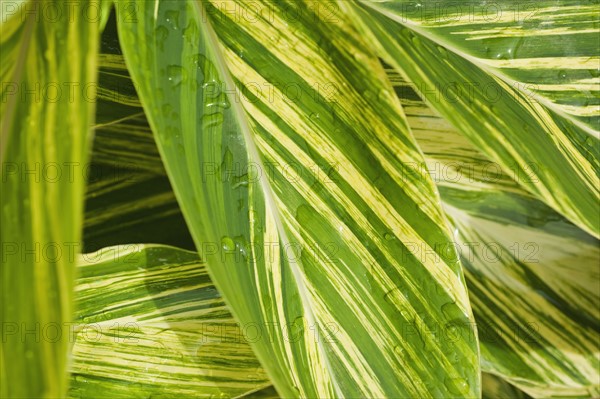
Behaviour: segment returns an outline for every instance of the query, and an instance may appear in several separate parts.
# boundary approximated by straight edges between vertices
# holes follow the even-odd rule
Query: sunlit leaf
[[[0,397],[54,398],[64,396],[67,379],[66,368],[69,345],[66,334],[62,334],[64,324],[71,321],[73,310],[72,304],[76,253],[82,250],[80,241],[84,195],[84,171],[90,139],[90,127],[93,121],[98,33],[98,20],[92,12],[99,6],[96,1],[41,1],[20,2],[1,2],[0,29],[2,99],[0,103],[0,158],[2,173],[0,204],[2,215],[1,305],[2,341],[0,352]]]
[[[237,325],[208,276],[196,253],[165,246],[130,244],[114,247],[104,248],[97,252],[83,255],[80,263],[76,294],[78,309],[72,336],[74,340],[70,396],[74,398],[208,398],[229,398],[262,389],[270,383],[248,344],[254,337],[254,329]]]
[[[463,263],[481,345],[482,369],[499,376],[534,397],[596,397],[599,391],[600,289],[600,274],[598,268],[600,257],[599,242],[570,223],[546,205],[521,188],[512,177],[501,172],[501,168],[476,149],[450,125],[422,102],[407,82],[390,70],[389,75],[401,100],[413,132],[425,154],[426,163],[421,166],[429,171],[437,184],[446,210],[453,220],[456,231],[456,243]]]
[[[429,19],[425,10],[415,10],[413,1],[396,0],[375,2],[365,1],[356,8],[373,36],[373,45],[380,43],[379,52],[387,61],[399,69],[428,103],[449,121],[481,151],[501,166],[505,173],[517,176],[517,182],[574,223],[596,237],[600,237],[600,145],[598,96],[600,79],[597,72],[600,55],[600,44],[592,31],[597,30],[598,8],[594,2],[565,1],[547,1],[530,3],[539,12],[529,20],[514,20],[509,10],[523,4],[502,0],[489,5],[485,1],[469,3],[468,8],[446,0],[436,3],[441,11],[438,18]],[[480,11],[487,8],[504,10],[504,17],[489,21]],[[471,14],[453,14],[467,8]],[[433,6],[424,3],[428,13]],[[474,17],[469,7],[478,11]],[[346,5],[356,4],[352,2],[341,2]]]
[[[220,8],[220,3],[196,2],[138,1],[135,24],[118,17],[119,31],[125,56],[179,202],[202,258],[206,257],[213,280],[241,324],[257,323],[263,336],[251,345],[282,397],[394,397],[479,396],[478,348],[460,266],[431,179],[413,165],[423,160],[377,58],[341,14],[317,13],[304,2],[256,2],[271,14],[270,20],[238,18]],[[253,12],[252,3],[227,2],[242,15]],[[459,338],[449,342],[442,327],[452,323]],[[285,85],[297,87],[300,97],[290,97]],[[243,95],[234,94],[235,85],[241,89]],[[255,90],[271,85],[271,91]]]

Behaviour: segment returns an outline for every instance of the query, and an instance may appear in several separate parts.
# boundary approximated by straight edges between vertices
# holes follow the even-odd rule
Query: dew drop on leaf
[[[179,28],[179,16],[180,14],[178,10],[170,10],[165,12],[166,21],[167,21],[173,30],[178,30]]]
[[[448,54],[447,50],[443,47],[442,46],[438,46],[437,49],[440,54],[440,55],[443,59],[447,59],[448,58]]]
[[[222,248],[226,251],[233,251],[235,248],[235,244],[232,238],[231,238],[227,236],[223,236],[221,240]]]
[[[182,33],[184,37],[188,42],[193,43],[198,39],[198,29],[196,24],[194,21],[190,21],[188,25],[184,28]]]
[[[155,33],[158,44],[162,46],[167,38],[169,34],[169,30],[164,26],[160,25],[155,28]]]
[[[394,345],[394,353],[398,356],[402,358],[403,356],[404,358],[404,352],[405,352],[404,348],[400,345],[396,345],[395,347]]]
[[[222,113],[218,113],[208,114],[203,116],[202,119],[202,125],[203,129],[208,129],[220,126],[223,122],[224,118]]]
[[[452,321],[461,321],[466,317],[458,305],[453,301],[447,303],[443,305],[441,309],[443,314],[447,320]]]
[[[561,79],[566,79],[567,77],[567,72],[564,70],[559,70],[558,74],[558,78]]]
[[[452,378],[445,378],[444,384],[451,393],[455,395],[463,395],[466,393],[468,393],[469,387],[467,380],[460,378],[450,379]]]
[[[184,68],[178,65],[169,65],[167,68],[167,76],[169,81],[173,86],[177,86],[181,84],[185,79],[185,72]]]

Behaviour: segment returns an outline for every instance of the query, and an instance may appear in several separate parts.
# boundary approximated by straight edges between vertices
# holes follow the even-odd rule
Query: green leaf
[[[382,68],[359,35],[340,13],[331,22],[323,19],[331,14],[314,12],[305,2],[255,3],[270,14],[269,20],[239,17],[253,12],[252,4],[234,2],[238,17],[206,2],[138,1],[134,24],[117,18],[125,57],[179,202],[201,255],[207,260],[210,275],[240,324],[257,323],[263,335],[252,347],[282,397],[323,397],[344,396],[389,397],[480,396],[478,348],[462,274],[435,191],[427,174],[411,166],[422,159]],[[448,342],[444,327],[453,325],[456,339]],[[298,98],[290,92],[286,87],[298,88]],[[234,82],[244,95],[234,95]],[[274,88],[266,94],[256,86]]]
[[[100,0],[100,28],[102,32],[104,30],[110,16],[114,2],[111,0]]]
[[[574,223],[596,237],[600,236],[599,200],[600,150],[598,127],[598,80],[597,70],[600,51],[593,30],[597,23],[597,7],[593,2],[551,1],[530,3],[539,11],[531,22],[515,21],[506,9],[523,5],[510,1],[468,3],[478,11],[489,8],[505,10],[504,16],[495,21],[478,14],[475,18],[452,13],[462,8],[454,2],[444,1],[436,3],[444,13],[441,20],[429,20],[425,11],[414,10],[414,2],[398,1],[364,2],[357,9],[372,33],[374,46],[379,46],[383,59],[399,68],[431,106],[449,121],[479,149],[503,168],[504,172],[517,175],[517,182]],[[425,4],[429,12],[433,6]]]
[[[280,399],[280,397],[277,393],[273,386],[271,386],[255,392],[253,392],[248,394],[241,397],[239,398],[248,399]]]
[[[0,347],[0,397],[56,398],[65,395],[67,379],[66,368],[69,343],[65,335],[60,334],[63,324],[72,321],[72,303],[76,255],[81,249],[80,241],[84,195],[84,172],[93,119],[98,39],[98,22],[93,16],[93,10],[99,8],[97,2],[32,1],[28,2],[3,2],[0,29],[2,97],[0,104],[0,159],[2,171],[2,184],[0,196],[2,249],[1,276],[1,298],[2,343]]]
[[[600,368],[597,343],[600,339],[600,301],[598,265],[600,261],[599,241],[573,225],[546,205],[521,188],[510,176],[503,174],[499,166],[488,159],[468,142],[446,121],[440,118],[420,100],[409,84],[396,74],[388,73],[400,97],[412,130],[425,154],[426,162],[422,167],[429,171],[437,184],[446,210],[453,220],[457,235],[457,244],[465,270],[470,297],[478,327],[482,358],[482,369],[499,376],[533,397],[594,397],[598,395]]]
[[[80,263],[76,294],[78,311],[75,324],[72,329],[74,340],[70,397],[77,398],[230,398],[261,389],[271,384],[247,342],[254,339],[255,329],[237,325],[208,276],[205,265],[201,263],[196,253],[165,246],[136,244],[130,244],[102,249],[94,253],[83,255]]]
[[[460,233],[458,241],[463,249],[471,243],[481,243],[481,249],[465,253],[462,258],[479,333],[484,370],[501,375],[510,382],[534,397],[596,397],[600,392],[598,377],[600,370],[598,346],[600,326],[600,304],[598,267],[600,256],[599,241],[572,225],[538,201],[517,195],[495,192],[463,193],[449,191],[441,195],[449,200],[447,209]],[[540,223],[537,227],[529,225],[533,221]],[[479,203],[473,207],[474,195]]]
[[[499,377],[488,373],[482,373],[482,394],[483,399],[530,399],[530,396],[519,390]]]

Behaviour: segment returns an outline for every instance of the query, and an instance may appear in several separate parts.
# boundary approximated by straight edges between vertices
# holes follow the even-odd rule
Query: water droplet
[[[586,137],[586,138],[584,142],[586,145],[590,146],[594,145],[594,141],[596,141],[590,136]]]
[[[221,242],[222,246],[225,251],[234,251],[235,249],[235,245],[234,240],[227,236],[223,236],[225,237],[222,237]]]
[[[184,68],[178,65],[169,65],[167,68],[167,76],[169,81],[173,86],[177,86],[181,84],[182,82],[186,80],[186,73]]]
[[[458,360],[460,359],[458,354],[452,346],[453,345],[442,345],[443,350],[446,355],[446,357],[451,364],[456,364],[460,361]]]
[[[496,114],[497,114],[497,110],[495,106],[491,105],[489,105],[488,108],[491,113]]]
[[[459,322],[464,320],[467,317],[456,303],[454,301],[443,304],[441,309],[443,314],[446,318],[446,320],[451,321],[455,321]]]
[[[186,40],[190,43],[195,43],[198,39],[198,29],[195,22],[194,21],[190,21],[190,22],[183,30],[183,35]]]
[[[445,59],[449,58],[448,57],[448,52],[444,47],[440,46],[438,46],[437,49],[440,54],[441,57]]]
[[[393,240],[395,237],[395,235],[391,233],[387,232],[384,234],[384,238],[389,241]]]
[[[227,109],[230,108],[230,104],[226,97],[224,97],[219,101],[210,102],[206,103],[205,107],[208,108],[207,113],[211,113],[211,108],[217,109],[219,108],[223,109]]]
[[[419,46],[421,45],[421,40],[419,36],[416,35],[412,37],[412,41],[414,45]]]
[[[232,189],[237,189],[241,187],[248,187],[249,181],[248,174],[244,174],[244,175],[237,177],[237,176],[232,179],[234,183]]]
[[[466,379],[458,378],[452,379],[447,377],[444,381],[444,384],[448,390],[454,395],[463,395],[469,392],[469,385]]]
[[[161,48],[162,51],[163,47],[163,46],[166,40],[169,35],[169,31],[165,26],[161,25],[160,25],[155,28],[155,34],[157,41]]]
[[[192,62],[195,66],[203,69],[204,64],[206,61],[207,60],[205,56],[201,54],[197,54],[190,56]],[[206,82],[203,86],[203,89],[206,84]]]
[[[394,353],[399,357],[403,358],[405,353],[405,352],[404,348],[400,345],[396,345],[394,348]]]
[[[318,113],[312,113],[310,116],[310,118],[316,120],[320,119],[320,114]]]
[[[559,70],[558,74],[558,78],[561,79],[566,79],[567,77],[567,72],[564,70]]]
[[[177,30],[179,29],[179,18],[180,14],[178,10],[170,10],[165,12],[166,21],[169,23],[172,29]]]
[[[223,114],[219,112],[216,113],[211,114],[203,115],[202,120],[202,127],[204,130],[213,128],[221,126],[224,120]]]

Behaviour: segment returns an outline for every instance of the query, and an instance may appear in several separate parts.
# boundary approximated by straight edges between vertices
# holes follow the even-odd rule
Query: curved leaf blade
[[[2,97],[0,104],[0,159],[2,174],[0,201],[2,220],[0,231],[2,241],[0,318],[2,322],[2,343],[0,347],[0,397],[62,397],[67,387],[67,366],[69,343],[65,334],[60,334],[64,325],[72,320],[72,303],[76,255],[82,250],[80,241],[84,196],[84,172],[94,113],[93,95],[95,86],[98,39],[98,21],[85,13],[98,6],[94,0],[72,3],[56,1],[3,2],[0,29]],[[50,8],[60,14],[43,14]],[[59,336],[45,334],[53,334],[58,327]]]
[[[425,155],[424,169],[429,170],[439,189],[444,207],[453,220],[457,235],[457,246],[464,266],[470,297],[478,327],[481,349],[483,370],[499,376],[533,397],[596,397],[598,392],[600,370],[598,345],[600,325],[600,276],[598,272],[600,253],[598,240],[586,234],[522,188],[496,164],[475,148],[455,129],[419,99],[408,83],[395,73],[388,71],[390,79],[394,83],[412,129]]]
[[[447,119],[479,149],[502,167],[504,171],[518,176],[518,183],[584,230],[596,237],[600,237],[600,220],[597,216],[600,211],[600,143],[597,123],[587,124],[558,106],[549,99],[529,89],[527,85],[532,79],[543,78],[544,74],[533,71],[537,61],[544,62],[544,50],[551,51],[551,47],[537,47],[538,58],[530,59],[524,64],[512,59],[501,64],[514,71],[510,77],[501,69],[489,65],[470,53],[475,47],[471,44],[460,47],[455,43],[465,36],[457,35],[446,27],[435,33],[433,27],[419,23],[399,11],[406,1],[387,2],[361,2],[357,9],[378,43],[383,57],[402,71],[432,107]],[[526,41],[528,31],[517,33],[509,31],[502,37]],[[574,102],[582,102],[581,98],[591,99],[596,95],[591,92],[573,93]],[[587,56],[598,57],[598,51],[593,45],[585,48]],[[588,18],[580,27],[585,30],[593,24]],[[501,44],[489,45],[492,53],[499,51]],[[488,23],[486,29],[500,29],[495,23]],[[531,76],[524,82],[516,81],[529,72]],[[595,7],[591,4],[582,7],[589,12]],[[566,57],[564,62],[576,64],[571,58]],[[568,85],[564,85],[560,90],[568,91]],[[587,73],[587,63],[581,65]]]
[[[453,249],[441,250],[449,240],[446,223],[429,177],[410,166],[422,159],[376,58],[369,54],[357,33],[341,18],[334,24],[326,24],[314,13],[295,21],[285,21],[285,10],[303,10],[303,2],[259,3],[273,11],[274,21],[240,21],[205,2],[138,2],[138,24],[118,23],[125,55],[184,214],[202,257],[206,256],[212,278],[241,323],[259,323],[264,337],[253,346],[281,396],[479,396],[478,352],[460,266]],[[295,102],[284,99],[279,88],[271,98],[247,90],[242,110],[229,77],[228,67],[239,88],[250,82],[277,87],[295,83],[306,96]],[[439,328],[452,322],[460,338],[449,345]],[[329,99],[314,89],[314,84],[332,83],[336,90]],[[265,164],[298,165],[290,179],[280,168],[265,169]],[[245,2],[231,3],[242,12],[250,12]],[[214,25],[220,40],[219,45],[208,21]],[[318,173],[331,179],[325,186]],[[327,243],[337,250],[333,257]]]
[[[221,398],[238,396],[271,385],[247,342],[253,338],[251,329],[237,325],[208,276],[205,266],[199,259],[196,253],[159,245],[130,244],[107,248],[82,256],[79,266],[76,294],[78,309],[75,322],[70,396],[80,398],[110,397],[115,398],[153,397],[168,398]]]

